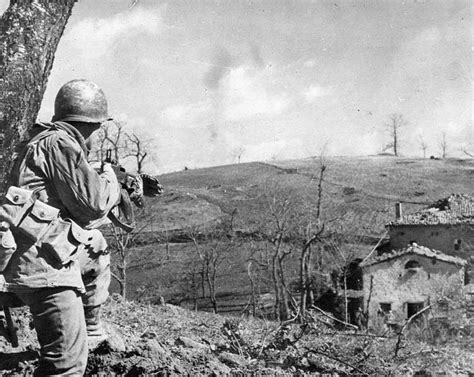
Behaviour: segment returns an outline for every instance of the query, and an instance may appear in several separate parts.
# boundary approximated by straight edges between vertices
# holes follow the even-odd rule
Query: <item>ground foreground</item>
[[[156,306],[122,301],[117,295],[107,302],[104,315],[110,327],[122,335],[111,345],[103,344],[90,354],[87,374],[118,375],[206,374],[253,373],[267,375],[309,373],[313,374],[328,373],[335,375],[431,375],[445,373],[452,375],[472,375],[474,371],[474,356],[469,342],[450,342],[434,345],[401,339],[397,357],[394,352],[399,338],[395,334],[379,336],[362,332],[336,330],[324,317],[314,317],[306,326],[293,322],[283,325],[277,323],[249,318],[226,317],[202,312],[193,312],[167,304]],[[0,339],[0,375],[24,375],[32,372],[37,361],[37,344],[28,313],[21,308],[13,313],[19,326],[20,348],[14,349]]]

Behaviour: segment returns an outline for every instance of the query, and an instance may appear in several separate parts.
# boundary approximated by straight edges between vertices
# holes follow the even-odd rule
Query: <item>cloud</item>
[[[233,63],[233,59],[228,50],[222,47],[217,47],[215,51],[214,56],[210,65],[210,69],[206,73],[204,77],[204,82],[207,87],[211,89],[216,89],[219,87],[221,79],[227,74],[229,70]]]
[[[107,53],[111,48],[115,41],[125,37],[130,38],[136,37],[140,34],[158,35],[163,29],[163,24],[160,12],[152,12],[143,8],[136,7],[131,10],[119,13],[112,17],[104,18],[94,18],[90,17],[83,19],[74,25],[64,36],[64,43],[68,43],[80,50],[89,59],[97,58]]]
[[[213,113],[212,105],[210,101],[202,101],[197,103],[185,104],[181,104],[168,107],[163,110],[161,114],[161,119],[166,122],[174,126],[179,127],[195,128],[201,126],[204,122],[208,122]]]
[[[228,70],[226,74],[214,76],[219,84],[219,89],[213,93],[211,97],[206,100],[192,103],[183,103],[165,108],[161,114],[161,120],[175,127],[192,128],[207,127],[211,124],[212,133],[218,133],[222,122],[228,122],[249,120],[255,117],[270,117],[282,114],[288,107],[290,103],[290,97],[285,93],[272,88],[273,78],[264,70],[254,69],[248,66],[240,66]]]
[[[265,64],[263,58],[261,54],[261,50],[258,45],[254,44],[251,44],[250,47],[250,52],[253,63],[259,68],[264,67]]]
[[[329,89],[316,84],[317,85],[312,85],[303,92],[304,99],[308,102],[313,102],[315,99],[326,96],[330,94],[330,90]]]
[[[273,116],[281,114],[288,108],[290,101],[289,96],[283,92],[279,92],[273,88],[273,78],[264,70],[256,70],[246,66],[241,66],[230,70],[228,74],[223,79],[220,94],[222,102],[223,118],[229,121],[236,121],[258,116]]]
[[[304,62],[304,67],[308,68],[312,68],[316,66],[316,61],[314,60],[308,60]]]

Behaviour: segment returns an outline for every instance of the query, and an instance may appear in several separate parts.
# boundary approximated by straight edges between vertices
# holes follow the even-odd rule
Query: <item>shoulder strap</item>
[[[18,185],[18,181],[19,179],[18,174],[22,163],[25,159],[30,145],[34,143],[47,136],[49,131],[54,128],[54,124],[47,122],[49,123],[40,123],[50,127],[45,127],[45,129],[38,132],[34,136],[19,143],[14,154],[13,159],[12,167],[9,175],[9,179],[7,183],[7,187],[14,186]]]

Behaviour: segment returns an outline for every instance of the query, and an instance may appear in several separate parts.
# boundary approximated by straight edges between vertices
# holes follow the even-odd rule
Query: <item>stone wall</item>
[[[440,297],[454,291],[462,291],[464,280],[464,270],[462,266],[457,265],[415,254],[406,254],[399,257],[363,267],[364,277],[364,286],[365,308],[369,313],[369,326],[377,317],[377,313],[384,309],[388,312],[388,306],[391,310],[390,316],[394,322],[403,322],[407,317],[410,305],[411,310],[417,303],[421,303],[425,306],[436,301]],[[405,267],[410,260],[414,266],[420,266],[409,269]]]

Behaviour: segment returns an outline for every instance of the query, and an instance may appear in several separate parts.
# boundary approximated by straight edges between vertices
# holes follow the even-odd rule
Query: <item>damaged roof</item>
[[[389,253],[385,253],[379,256],[371,258],[365,261],[360,264],[361,267],[367,266],[383,262],[388,260],[393,259],[409,254],[414,254],[423,256],[429,258],[434,258],[438,260],[463,266],[468,262],[461,258],[452,256],[445,254],[440,251],[432,249],[413,243],[407,247],[403,249],[393,250]]]
[[[401,219],[387,223],[387,226],[408,225],[427,225],[450,224],[474,224],[474,199],[472,196],[465,194],[453,194],[448,197],[437,201],[425,209],[421,211],[403,216]]]

